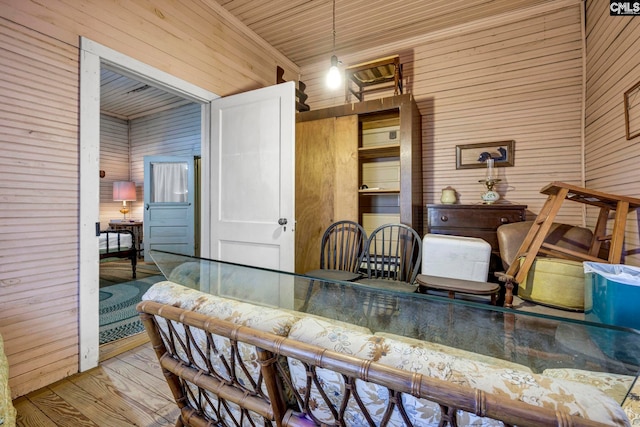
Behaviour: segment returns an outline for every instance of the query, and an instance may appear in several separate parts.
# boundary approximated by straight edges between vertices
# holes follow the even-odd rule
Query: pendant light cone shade
[[[339,87],[341,82],[341,77],[340,72],[338,68],[338,59],[334,54],[331,58],[331,66],[327,75],[327,81],[326,79],[327,86],[331,89],[335,89]]]

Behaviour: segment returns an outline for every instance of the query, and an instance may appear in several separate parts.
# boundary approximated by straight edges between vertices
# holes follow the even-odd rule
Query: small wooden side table
[[[138,254],[138,258],[142,258],[143,250],[143,221],[134,221],[124,220],[122,221],[113,221],[109,222],[109,227],[114,230],[120,230],[124,229],[132,232],[135,241],[136,247]]]

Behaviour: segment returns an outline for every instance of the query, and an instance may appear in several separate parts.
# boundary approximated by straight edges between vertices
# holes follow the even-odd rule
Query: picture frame
[[[486,167],[486,159],[493,158],[495,167],[505,167],[514,166],[515,143],[514,139],[509,141],[503,141],[483,143],[459,145],[456,146],[456,169],[461,169],[482,168]]]
[[[624,93],[624,103],[625,125],[626,139],[630,140],[640,135],[640,80],[637,83]]]

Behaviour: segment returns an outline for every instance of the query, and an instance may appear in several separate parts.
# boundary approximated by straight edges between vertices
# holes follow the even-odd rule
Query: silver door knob
[[[278,224],[281,225],[286,225],[287,223],[287,219],[285,218],[281,218],[278,220]]]

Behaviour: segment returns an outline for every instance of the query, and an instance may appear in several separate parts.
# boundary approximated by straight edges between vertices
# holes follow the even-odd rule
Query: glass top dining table
[[[172,282],[218,296],[242,301],[261,306],[297,311],[365,327],[374,333],[382,332],[429,342],[524,365],[538,373],[551,368],[569,368],[637,377],[640,365],[640,331],[633,329],[559,316],[526,312],[485,303],[412,292],[401,292],[375,288],[354,282],[333,281],[302,275],[155,250],[151,250],[150,255],[165,277]]]

